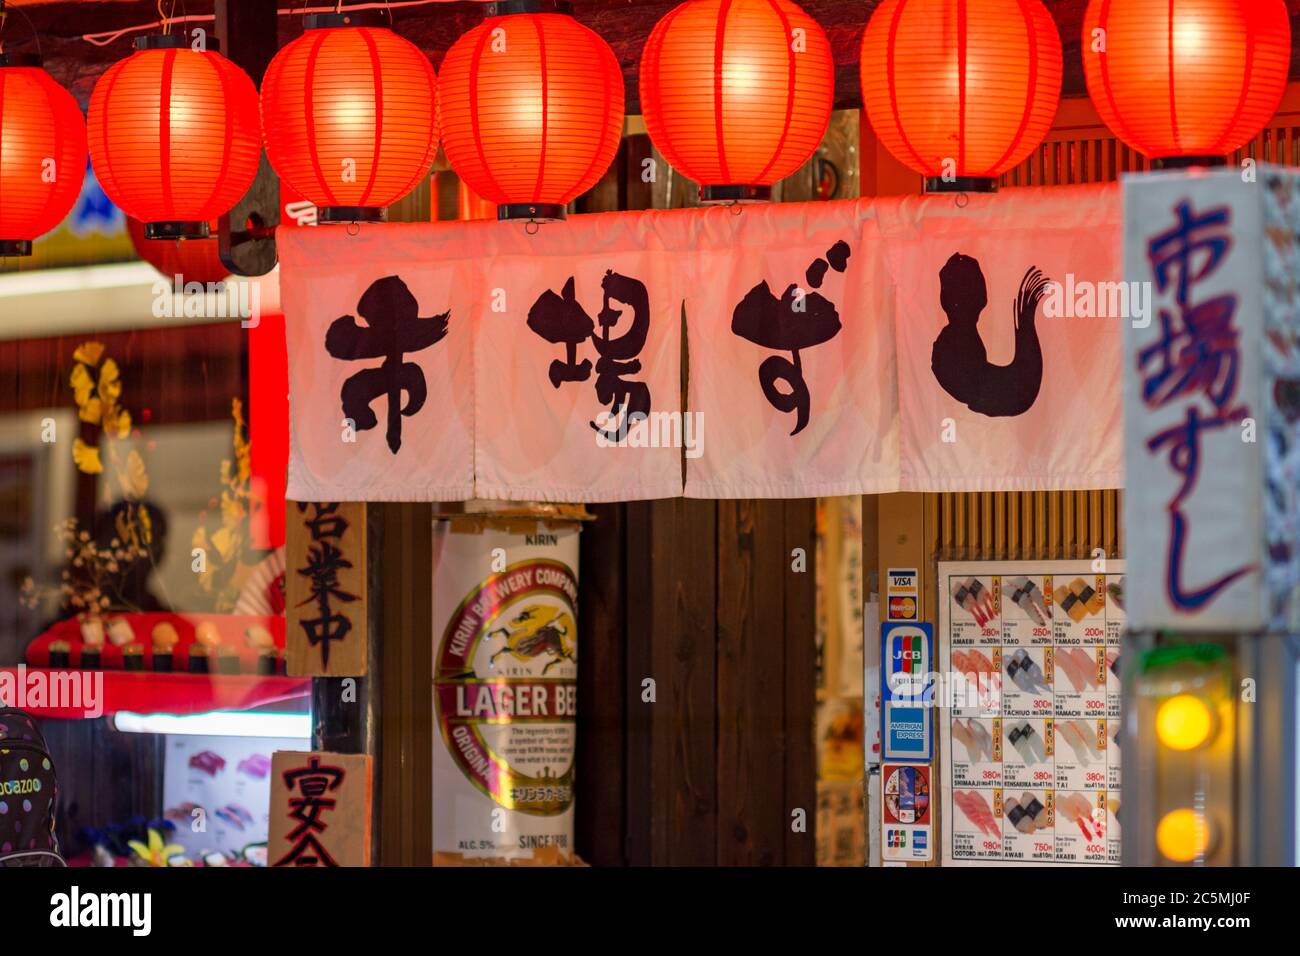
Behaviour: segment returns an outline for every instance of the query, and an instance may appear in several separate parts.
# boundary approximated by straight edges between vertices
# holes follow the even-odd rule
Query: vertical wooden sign
[[[278,867],[368,866],[370,862],[372,798],[371,756],[366,754],[278,751],[273,754],[269,820],[268,865]]]
[[[364,502],[323,503],[287,501],[285,576],[287,625],[286,662],[288,675],[330,677],[365,676],[368,670],[367,639],[367,552]]]

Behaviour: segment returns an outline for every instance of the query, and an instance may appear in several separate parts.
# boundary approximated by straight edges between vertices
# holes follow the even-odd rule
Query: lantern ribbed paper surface
[[[89,152],[98,179],[107,196],[127,214],[147,224],[164,223],[203,224],[227,212],[245,193],[255,178],[260,156],[257,93],[249,76],[215,50],[198,51],[185,47],[139,49],[107,70],[94,87],[88,111]]]
[[[674,168],[704,186],[767,186],[791,174],[810,157],[825,135],[833,103],[834,75],[830,45],[821,26],[790,0],[689,0],[662,17],[645,45],[640,66],[640,98],[650,140]]]
[[[538,204],[561,207],[592,187],[606,171],[617,149],[624,119],[623,77],[616,58],[603,39],[565,14],[526,13],[490,17],[461,37],[448,52],[442,64],[438,98],[440,122],[447,156],[458,175],[481,197],[498,205]]]
[[[268,158],[279,175],[318,207],[387,207],[409,193],[432,166],[438,144],[435,102],[437,78],[429,61],[416,46],[386,28],[364,26],[310,28],[280,51],[268,66],[261,91],[262,121]]]
[[[1059,100],[1062,76],[1062,49],[1055,23],[1040,0],[885,0],[874,12],[863,37],[860,67],[863,96],[872,128],[895,158],[928,177],[995,178],[1023,161],[1039,144],[1051,126]]]
[[[0,66],[0,254],[27,254],[32,240],[56,227],[76,202],[83,182],[87,155],[85,122],[74,98],[37,65]]]
[[[1082,52],[1089,94],[1102,119],[1118,137],[1150,158],[1223,155],[1245,145],[1261,131],[1276,109],[1287,83],[1291,44],[1289,17],[1284,0],[1092,0],[1085,13]]]

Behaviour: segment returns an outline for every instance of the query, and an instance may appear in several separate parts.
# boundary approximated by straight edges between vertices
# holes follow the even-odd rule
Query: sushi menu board
[[[1118,865],[1120,861],[1120,647],[1124,624],[1124,562],[1106,560],[1103,570],[1087,561],[940,562],[936,650],[939,705],[942,862],[947,865]]]

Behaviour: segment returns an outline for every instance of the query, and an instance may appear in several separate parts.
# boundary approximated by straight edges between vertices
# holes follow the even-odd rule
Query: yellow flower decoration
[[[153,828],[148,828],[148,846],[139,841],[129,841],[128,845],[144,864],[153,867],[168,867],[168,859],[175,854],[181,854],[185,851],[182,846],[174,844],[166,844],[159,831]]]
[[[92,341],[84,343],[75,350],[73,355],[74,361],[92,366],[97,365],[103,354],[105,348],[102,343]]]
[[[101,413],[100,405],[98,399],[92,399],[92,394],[95,390],[95,381],[84,364],[77,363],[74,368],[69,380],[74,392],[74,398],[78,406],[80,419],[94,424],[98,423]]]
[[[221,494],[219,498],[220,524],[211,529],[199,527],[192,537],[192,547],[201,549],[208,555],[205,570],[199,573],[199,582],[204,591],[216,595],[218,610],[226,610],[234,606],[240,582],[240,564],[245,556],[249,517],[253,507],[254,495],[250,487],[251,458],[241,400],[234,398],[231,403],[231,414],[233,421],[233,457],[222,461],[220,469]]]
[[[136,499],[142,499],[147,492],[149,484],[143,460],[137,451],[133,449],[128,454],[125,465],[119,472],[119,481],[125,497]]]
[[[73,459],[78,469],[84,474],[99,474],[103,472],[103,467],[98,446],[86,445],[81,438],[76,438],[73,445]]]
[[[101,426],[110,437],[125,438],[130,434],[131,416],[118,405],[122,390],[119,367],[112,358],[104,358],[104,346],[96,341],[82,344],[74,353],[75,364],[70,377],[80,420],[92,425]],[[93,371],[98,366],[97,376]]]

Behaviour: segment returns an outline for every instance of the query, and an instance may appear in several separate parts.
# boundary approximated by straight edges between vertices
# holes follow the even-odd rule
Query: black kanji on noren
[[[733,311],[731,329],[734,334],[765,348],[790,351],[791,359],[772,355],[761,363],[758,370],[761,389],[769,404],[781,412],[795,412],[796,418],[792,435],[798,434],[808,423],[811,411],[811,395],[803,372],[800,350],[829,341],[841,330],[841,323],[835,304],[816,292],[808,292],[791,283],[777,299],[765,279],[751,289]],[[852,250],[846,241],[838,241],[821,257],[814,260],[805,271],[805,280],[812,289],[821,288],[828,269],[843,274]],[[788,392],[778,388],[778,382],[785,382]]]
[[[379,367],[360,370],[345,381],[341,391],[343,414],[354,423],[357,430],[376,428],[378,418],[370,405],[382,396],[387,398],[386,442],[394,455],[401,447],[401,417],[414,415],[423,407],[427,394],[423,370],[416,364],[404,361],[405,355],[430,347],[446,335],[450,311],[429,317],[420,317],[418,302],[398,276],[388,276],[372,282],[359,301],[356,309],[366,324],[360,325],[354,316],[346,315],[335,320],[326,331],[325,348],[332,357],[343,360],[385,359]],[[402,405],[402,392],[408,396],[407,403]]]
[[[578,347],[590,340],[597,353],[595,391],[600,402],[612,406],[608,418],[614,427],[604,429],[593,420],[589,426],[613,442],[626,436],[629,426],[648,417],[651,410],[651,394],[647,383],[627,378],[641,372],[641,362],[637,357],[646,344],[650,328],[649,290],[638,280],[607,269],[601,281],[603,296],[602,307],[595,323],[575,296],[575,277],[570,276],[559,294],[549,289],[542,293],[529,310],[527,326],[548,342],[565,346],[565,358],[551,361],[548,373],[552,385],[558,389],[564,382],[583,382],[589,378],[593,367],[589,358],[578,362]],[[632,312],[623,334],[610,335],[628,309]],[[600,327],[600,335],[595,332],[597,321]]]

